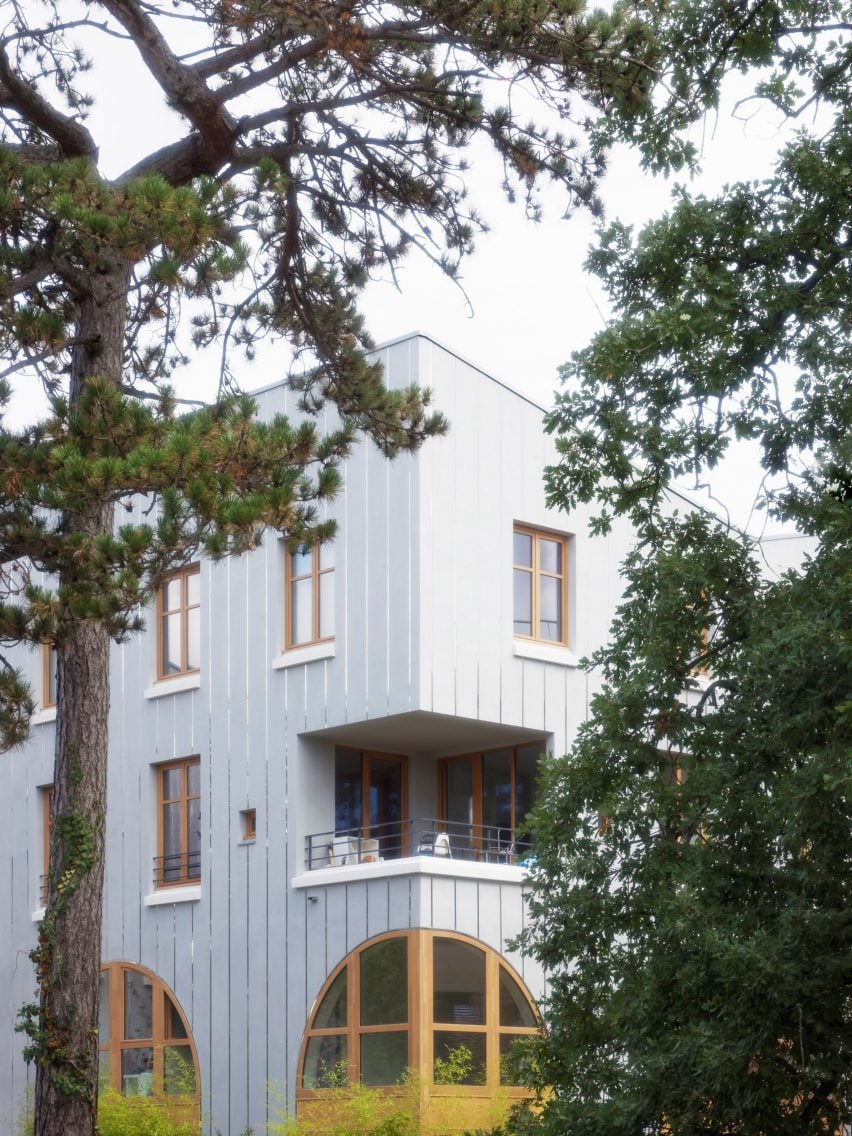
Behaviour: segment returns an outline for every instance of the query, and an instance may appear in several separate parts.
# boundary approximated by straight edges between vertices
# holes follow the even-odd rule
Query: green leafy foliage
[[[660,40],[673,95],[655,123],[636,118],[629,129],[653,164],[697,107],[715,105],[725,71],[755,69],[755,93],[794,115],[820,104],[820,132],[802,130],[781,151],[775,172],[762,182],[730,185],[714,199],[679,191],[671,212],[636,235],[617,223],[604,229],[588,264],[607,284],[616,316],[564,370],[566,388],[548,421],[560,458],[546,473],[551,504],[594,503],[598,532],[622,516],[634,524],[638,544],[623,568],[626,590],[606,647],[592,659],[602,684],[572,752],[552,768],[536,818],[536,860],[530,865],[532,922],[523,943],[550,972],[547,1034],[527,1047],[526,1073],[541,1092],[541,1108],[515,1117],[513,1131],[592,1136],[794,1136],[839,1131],[852,1107],[849,1055],[852,1050],[852,716],[852,514],[849,483],[852,406],[848,376],[850,292],[850,9],[845,3],[668,4],[661,13]],[[737,438],[755,442],[766,477],[763,506],[814,540],[799,569],[767,579],[752,541],[699,512],[673,513],[666,492],[677,479],[704,479]]]

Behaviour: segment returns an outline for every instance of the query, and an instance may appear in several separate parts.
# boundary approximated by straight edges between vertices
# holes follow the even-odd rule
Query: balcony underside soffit
[[[307,732],[301,736],[319,739],[354,748],[420,756],[448,756],[521,744],[541,739],[547,731],[421,711],[412,712],[368,720]]]

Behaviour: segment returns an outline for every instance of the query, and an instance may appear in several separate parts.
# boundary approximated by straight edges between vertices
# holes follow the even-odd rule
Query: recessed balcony
[[[310,834],[305,837],[305,871],[367,864],[388,863],[414,857],[428,857],[436,860],[465,862],[479,864],[523,865],[530,854],[529,835],[509,827],[445,821],[437,818],[416,818],[408,820]]]

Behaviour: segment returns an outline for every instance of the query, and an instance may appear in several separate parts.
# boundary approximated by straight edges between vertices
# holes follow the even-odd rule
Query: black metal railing
[[[201,876],[200,863],[200,851],[174,853],[154,858],[154,882],[156,888],[175,886],[199,882]]]
[[[306,835],[306,870],[398,859],[410,856],[430,856],[485,863],[517,864],[528,854],[530,849],[529,835],[507,827],[444,821],[436,818],[418,818],[408,820]]]

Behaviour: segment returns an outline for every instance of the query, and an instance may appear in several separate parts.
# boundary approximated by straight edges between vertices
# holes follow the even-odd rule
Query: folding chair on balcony
[[[418,854],[437,857],[452,857],[449,835],[444,832],[428,831],[421,833],[417,850]]]

